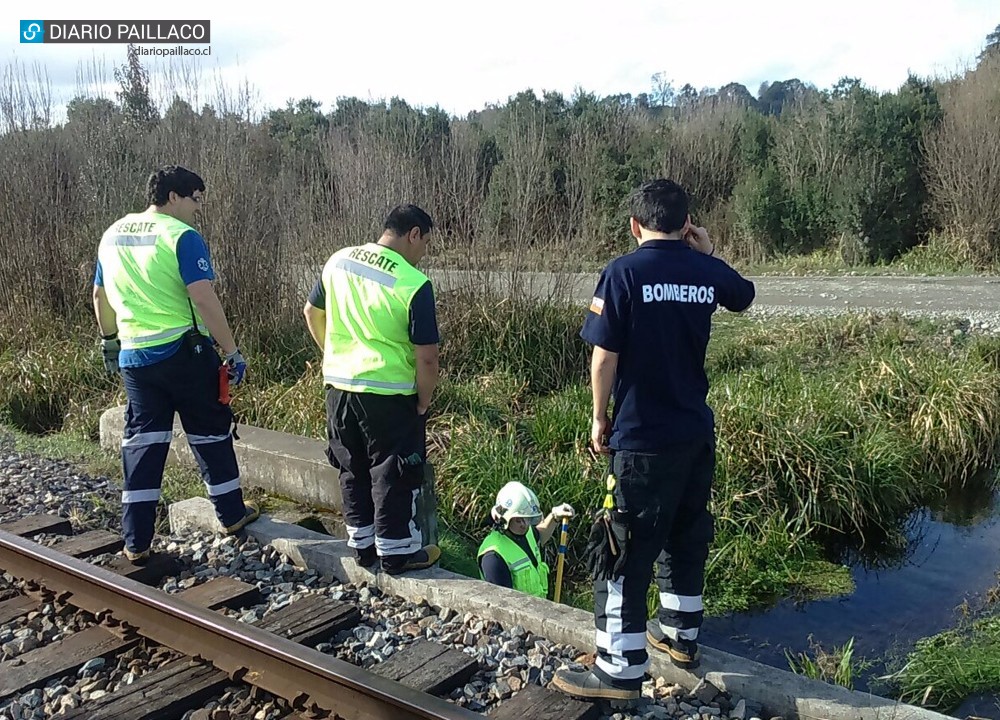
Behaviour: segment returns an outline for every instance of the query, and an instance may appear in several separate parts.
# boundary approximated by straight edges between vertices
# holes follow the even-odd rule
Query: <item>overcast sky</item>
[[[919,4],[909,0],[840,0],[836,2],[703,0],[662,2],[630,0],[507,0],[501,3],[438,0],[422,3],[393,0],[336,3],[303,11],[301,5],[265,5],[227,0],[185,4],[142,4],[109,0],[97,3],[39,0],[29,5],[4,6],[0,37],[0,65],[9,73],[12,63],[33,75],[37,63],[51,82],[56,103],[65,103],[82,83],[104,76],[106,93],[113,89],[112,68],[125,60],[124,45],[19,44],[19,20],[209,19],[212,33],[212,57],[188,60],[184,67],[199,79],[198,103],[213,100],[219,81],[230,88],[249,83],[261,107],[282,107],[288,99],[311,96],[329,108],[340,95],[376,99],[399,96],[417,106],[439,105],[449,113],[462,115],[526,89],[559,91],[569,95],[578,87],[601,95],[649,92],[653,74],[660,73],[678,88],[688,82],[698,88],[741,82],[755,95],[761,82],[795,77],[824,89],[843,76],[860,77],[866,84],[886,91],[898,88],[908,74],[950,76],[974,61],[988,35],[1000,22],[1000,3],[996,0],[940,0]],[[154,75],[176,61],[148,56],[142,60]]]

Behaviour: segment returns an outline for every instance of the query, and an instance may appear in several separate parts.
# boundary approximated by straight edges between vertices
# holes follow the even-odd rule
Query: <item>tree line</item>
[[[880,92],[851,77],[823,90],[795,79],[763,84],[756,97],[739,83],[700,91],[659,81],[650,94],[600,96],[581,90],[570,96],[524,90],[504,103],[454,118],[438,108],[416,108],[397,98],[382,102],[341,97],[329,110],[310,97],[261,113],[245,89],[220,91],[211,103],[194,104],[199,88],[181,87],[165,102],[154,101],[148,75],[133,49],[115,74],[118,89],[113,98],[86,93],[69,102],[65,122],[53,122],[46,86],[8,67],[0,91],[0,189],[6,200],[0,208],[0,297],[10,320],[35,311],[65,316],[85,309],[96,243],[106,226],[123,213],[143,207],[142,184],[151,167],[174,162],[196,169],[209,184],[202,228],[212,247],[229,304],[261,323],[301,301],[301,280],[289,269],[318,264],[337,247],[374,238],[386,209],[403,200],[427,206],[437,222],[442,261],[521,254],[598,262],[630,246],[622,200],[642,179],[670,176],[690,189],[695,220],[711,229],[729,257],[757,260],[827,248],[854,264],[887,261],[932,238],[943,251],[983,267],[998,261],[1000,250],[1000,25],[974,67],[947,80],[910,77],[895,92]]]

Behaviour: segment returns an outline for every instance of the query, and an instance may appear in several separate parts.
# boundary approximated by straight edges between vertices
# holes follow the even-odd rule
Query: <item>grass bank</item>
[[[955,628],[919,641],[900,669],[886,678],[904,702],[929,707],[945,713],[955,710],[966,697],[981,693],[994,694],[1000,686],[1000,589],[998,585],[987,593],[984,605],[972,611],[967,605],[960,608],[961,616]]]
[[[967,336],[949,324],[859,314],[831,319],[758,320],[724,314],[718,321],[707,361],[719,433],[719,458],[713,506],[718,528],[707,571],[707,602],[710,613],[741,610],[790,594],[831,594],[850,591],[849,577],[822,549],[837,539],[849,545],[875,535],[892,536],[909,510],[932,501],[994,458],[1000,430],[1000,339]],[[444,378],[429,429],[430,454],[438,470],[441,520],[456,569],[472,569],[458,560],[478,543],[491,499],[504,483],[517,479],[535,488],[543,503],[569,502],[581,510],[597,507],[604,465],[585,450],[588,427],[587,349],[577,336],[581,313],[575,308],[524,306],[513,309],[504,301],[480,298],[472,302],[449,302],[442,317]],[[120,384],[104,377],[96,347],[85,332],[68,335],[51,331],[21,347],[16,338],[0,352],[0,422],[31,433],[61,432],[76,438],[95,440],[100,410],[123,399]],[[322,438],[325,423],[317,355],[297,327],[284,334],[270,334],[249,349],[253,380],[238,392],[234,406],[245,423]],[[568,596],[585,607],[589,602],[587,585],[576,560],[586,537],[581,518],[570,551]]]

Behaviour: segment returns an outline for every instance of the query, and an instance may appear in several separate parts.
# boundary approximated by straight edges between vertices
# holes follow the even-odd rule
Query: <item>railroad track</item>
[[[464,653],[420,638],[367,671],[312,648],[361,623],[361,611],[351,604],[316,595],[305,597],[267,615],[256,624],[243,623],[217,612],[220,608],[240,608],[260,601],[257,587],[224,575],[172,595],[150,586],[177,571],[175,558],[156,554],[147,566],[137,567],[118,557],[104,568],[87,562],[86,558],[121,549],[121,539],[107,531],[93,531],[64,539],[50,549],[28,539],[39,533],[70,534],[69,521],[51,516],[34,516],[0,526],[0,569],[25,582],[24,593],[0,602],[0,625],[27,616],[46,603],[76,608],[92,615],[97,624],[0,664],[0,704],[71,674],[97,658],[112,659],[144,642],[172,649],[178,657],[134,681],[56,716],[70,720],[173,720],[222,694],[226,687],[241,682],[285,700],[291,719],[335,717],[345,720],[460,720],[485,717],[439,697],[463,686],[480,668],[477,660]],[[530,684],[489,714],[495,720],[555,718],[590,720],[598,715],[596,707]]]

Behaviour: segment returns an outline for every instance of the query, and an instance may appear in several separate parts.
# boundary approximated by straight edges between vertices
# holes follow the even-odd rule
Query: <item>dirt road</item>
[[[827,315],[856,310],[899,311],[910,314],[959,316],[1000,329],[1000,277],[909,277],[889,276],[795,277],[767,276],[751,278],[757,286],[755,312],[791,314],[800,313]],[[520,292],[541,298],[571,298],[573,302],[584,304],[589,301],[597,282],[597,274],[558,275],[551,273],[519,273],[516,286],[504,273],[462,273],[451,271],[434,271],[430,274],[442,292],[468,283],[488,284],[507,293]]]

